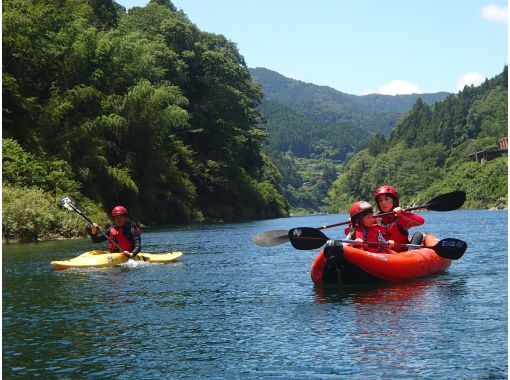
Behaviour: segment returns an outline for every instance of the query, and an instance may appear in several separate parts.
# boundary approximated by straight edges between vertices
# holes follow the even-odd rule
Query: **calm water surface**
[[[235,224],[223,224],[145,233],[143,237],[144,252],[181,250],[185,253],[180,262],[162,265],[143,265],[98,269],[55,271],[49,264],[51,260],[71,258],[95,246],[86,240],[3,246],[3,375],[8,378],[65,378],[76,377],[99,378],[217,378],[262,377],[285,378],[357,378],[361,379],[426,378],[502,379],[507,377],[507,213],[496,211],[459,211],[444,213],[425,212],[425,230],[441,237],[456,237],[468,241],[469,249],[461,260],[453,263],[448,273],[403,284],[320,289],[312,285],[309,272],[316,251],[295,251],[289,244],[268,248],[255,247],[249,240],[255,232],[301,226],[315,226],[346,220],[346,215],[300,217]],[[341,229],[331,229],[327,235],[339,238]]]

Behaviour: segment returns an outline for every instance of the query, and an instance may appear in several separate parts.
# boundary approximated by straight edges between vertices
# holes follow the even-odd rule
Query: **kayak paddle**
[[[306,227],[301,227],[292,229],[291,229],[288,234],[289,239],[294,248],[301,250],[306,250],[317,249],[323,246],[329,239],[327,236],[317,229]],[[453,238],[445,238],[436,243],[434,246],[427,246],[415,244],[395,244],[395,246],[413,248],[428,248],[434,250],[438,256],[445,258],[445,259],[456,260],[461,258],[467,249],[467,243],[461,240]],[[389,243],[373,242],[365,242],[362,243],[373,246],[389,246]],[[342,240],[334,240],[342,243],[355,244],[361,244],[355,240],[341,239]]]
[[[61,198],[59,202],[61,206],[70,211],[75,212],[79,215],[83,217],[89,224],[93,225],[95,223],[81,211],[78,205],[75,200],[68,195],[64,194]],[[124,251],[118,244],[107,236],[102,229],[98,225],[98,229],[106,238],[109,241],[114,245],[122,252]]]
[[[466,193],[463,191],[454,191],[436,197],[428,201],[425,205],[415,206],[404,209],[404,211],[410,211],[420,209],[425,209],[433,211],[438,211],[442,212],[455,210],[461,207],[464,203],[466,199]],[[374,214],[374,217],[378,217],[393,214],[393,212]]]
[[[466,199],[466,195],[464,191],[456,191],[441,195],[440,195],[430,200],[425,204],[404,209],[404,211],[410,211],[420,209],[427,209],[433,211],[449,211],[457,209],[463,205]],[[289,241],[288,235],[289,231],[285,230],[273,230],[269,231],[258,233],[253,236],[252,241],[255,244],[262,247],[269,247],[283,244]],[[349,224],[350,220],[345,222],[322,226],[316,229],[321,230],[335,227]],[[374,214],[374,217],[376,217],[393,214],[393,212]]]
[[[288,234],[289,230],[272,230],[255,234],[252,238],[252,242],[257,245],[263,247],[269,247],[277,245],[283,244],[289,241]]]

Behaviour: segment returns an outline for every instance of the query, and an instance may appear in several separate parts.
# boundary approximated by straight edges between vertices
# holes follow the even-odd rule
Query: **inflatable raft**
[[[86,252],[79,256],[69,260],[57,261],[52,261],[51,265],[58,269],[78,268],[95,267],[105,267],[119,265],[127,262],[128,258],[120,253],[110,253],[109,251],[99,250],[95,250]],[[182,252],[169,252],[171,253],[158,254],[140,253],[133,258],[133,260],[142,261],[153,263],[166,263],[174,261],[182,256]]]
[[[314,262],[311,269],[311,276],[314,283],[319,284],[358,284],[384,282],[400,282],[446,271],[451,264],[451,260],[438,256],[434,250],[427,248],[421,248],[393,254],[373,253],[344,244],[343,246],[327,248],[319,253]],[[424,246],[434,246],[439,240],[434,236],[429,234],[424,237]]]

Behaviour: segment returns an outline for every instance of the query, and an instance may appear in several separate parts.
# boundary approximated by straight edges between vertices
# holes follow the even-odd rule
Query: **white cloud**
[[[380,87],[376,90],[368,89],[361,92],[362,95],[374,94],[374,93],[386,95],[411,94],[421,92],[420,88],[416,85],[407,81],[401,80],[393,80],[386,84]]]
[[[376,90],[368,89],[364,90],[362,90],[360,95],[365,96],[363,95],[375,94],[376,92]]]
[[[480,73],[476,72],[467,72],[460,77],[457,82],[457,87],[460,91],[461,90],[467,85],[472,85],[477,86],[481,84],[486,78],[486,76]]]
[[[485,6],[484,6],[481,11],[481,16],[485,19],[493,21],[499,21],[497,22],[507,23],[508,19],[508,6],[501,6],[490,4]]]

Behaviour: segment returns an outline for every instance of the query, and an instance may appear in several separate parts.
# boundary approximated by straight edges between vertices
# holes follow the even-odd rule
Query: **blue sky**
[[[507,3],[503,1],[461,0],[426,0],[362,0],[358,1],[332,0],[306,1],[272,0],[172,0],[176,7],[183,10],[201,30],[222,34],[237,44],[249,67],[265,67],[279,72],[286,76],[321,85],[327,85],[347,93],[362,94],[375,92],[388,94],[417,92],[458,91],[466,83],[478,84],[486,77],[492,77],[501,72],[508,60]],[[147,0],[116,0],[127,8],[146,5]]]

